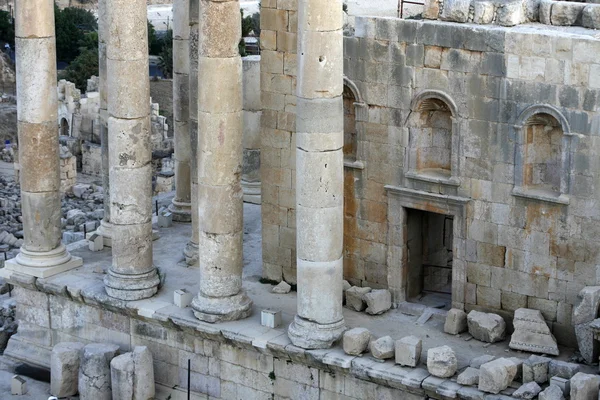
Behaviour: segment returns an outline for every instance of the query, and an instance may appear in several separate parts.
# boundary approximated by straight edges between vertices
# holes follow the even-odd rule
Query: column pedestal
[[[171,203],[168,207],[169,211],[173,214],[173,220],[179,222],[190,223],[192,219],[191,207],[191,203],[178,202],[174,198]]]
[[[309,349],[326,349],[331,347],[342,335],[346,328],[344,320],[331,324],[322,324],[304,319],[296,315],[293,321],[288,328],[288,334],[292,342],[299,347]]]
[[[70,254],[62,243],[58,248],[47,252],[31,252],[21,247],[20,252],[15,258],[5,262],[5,269],[41,278],[47,278],[80,266],[83,264],[83,260],[79,257],[70,256]]]
[[[157,293],[158,287],[160,280],[158,275],[156,269],[146,273],[137,275],[124,274],[120,274],[109,269],[104,279],[105,287],[107,294],[112,297],[127,301],[131,301],[143,299],[151,297]]]
[[[246,294],[245,290],[241,290],[238,294],[230,297],[222,297],[214,298],[208,297],[198,294],[193,300],[191,306],[196,317],[201,320],[207,322],[212,323],[237,320],[246,318],[250,316],[252,312],[252,301]]]

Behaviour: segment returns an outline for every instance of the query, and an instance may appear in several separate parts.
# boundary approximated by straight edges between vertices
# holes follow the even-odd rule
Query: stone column
[[[24,239],[20,252],[16,258],[6,263],[6,269],[44,278],[80,266],[83,260],[71,256],[61,241],[61,203],[58,128],[57,123],[58,105],[55,33],[54,20],[54,3],[49,0],[31,0],[19,2],[16,12],[16,52],[18,133],[21,170],[20,176]]]
[[[107,24],[110,30],[107,39],[107,72],[109,92],[108,97],[108,120],[110,164],[109,176],[111,185],[110,196],[113,246],[112,251],[112,264],[104,279],[107,295],[124,300],[136,300],[149,297],[156,293],[159,281],[156,269],[153,264],[152,247],[152,179],[148,60],[147,21],[146,0],[106,0]]]
[[[200,0],[198,55],[198,75],[202,80],[198,86],[198,136],[197,147],[198,203],[200,291],[191,304],[196,317],[206,322],[214,322],[244,318],[251,314],[252,303],[242,288],[243,194],[241,186],[242,139],[242,63],[238,48],[241,37],[241,17],[239,0]]]
[[[261,204],[260,158],[260,122],[262,113],[260,83],[260,56],[248,56],[243,58],[243,143],[242,186],[244,194],[244,201],[250,203],[257,204]]]
[[[197,99],[198,101],[198,24],[199,0],[189,0],[189,27],[190,27],[188,48],[189,54],[189,130],[191,145],[191,189],[192,235],[190,240],[184,250],[184,254],[186,262],[189,266],[198,266],[198,236],[199,232],[198,223],[198,187],[197,164],[198,112]]]
[[[101,123],[100,128],[101,151],[102,163],[102,182],[104,199],[103,203],[104,207],[104,216],[98,229],[97,233],[103,236],[104,246],[112,247],[111,234],[112,225],[110,222],[110,191],[109,168],[108,126],[107,95],[107,68],[106,61],[107,29],[106,20],[107,16],[106,4],[107,0],[99,0],[98,7],[99,71],[100,118]]]
[[[297,261],[298,309],[297,314],[288,331],[289,337],[294,345],[308,349],[327,348],[342,335],[345,326],[342,311],[343,256],[343,97],[343,69],[342,0],[298,0],[298,49],[296,167]]]
[[[189,18],[189,0],[174,0],[173,7],[174,20],[173,25],[173,108],[175,151],[175,168],[176,190],[175,196],[169,208],[173,215],[173,220],[181,222],[188,222],[192,221],[191,208],[191,192],[190,169],[191,147],[189,124],[189,37],[190,33]]]

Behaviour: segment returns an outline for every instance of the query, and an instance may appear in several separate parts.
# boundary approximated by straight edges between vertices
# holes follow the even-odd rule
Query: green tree
[[[170,28],[166,33],[163,39],[163,44],[162,49],[159,55],[158,67],[161,71],[164,77],[168,79],[173,77],[173,32]]]
[[[83,40],[86,33],[97,30],[97,22],[95,16],[90,12],[81,8],[68,7],[61,10],[55,3],[55,21],[56,37],[57,59],[61,61],[70,62],[74,60],[80,53],[79,43]]]
[[[85,93],[87,86],[87,80],[92,76],[98,76],[99,72],[99,66],[98,49],[84,49],[68,66],[61,74],[61,78],[74,83],[78,89]]]
[[[13,21],[9,13],[5,11],[0,11],[0,40],[8,43],[13,47],[15,40],[15,33]]]
[[[164,44],[163,38],[158,35],[153,25],[148,20],[148,44],[149,54],[159,56],[163,48]]]

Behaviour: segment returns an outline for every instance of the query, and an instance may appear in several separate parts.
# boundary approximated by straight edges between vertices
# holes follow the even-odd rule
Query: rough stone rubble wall
[[[433,21],[419,21],[358,17],[355,37],[345,38],[345,72],[368,107],[363,118],[357,117],[358,159],[364,160],[364,169],[346,170],[345,278],[365,286],[388,286],[401,301],[405,285],[401,265],[406,265],[405,216],[402,206],[454,215],[453,305],[495,311],[510,319],[515,308],[524,307],[540,309],[560,342],[574,345],[570,313],[583,286],[599,284],[596,265],[600,262],[598,222],[600,218],[598,172],[600,88],[600,40],[591,31],[575,28],[567,34],[550,28],[479,26]],[[263,34],[262,91],[264,110],[262,124],[263,240],[263,277],[295,282],[294,140],[295,47],[285,48],[286,38],[295,35],[295,12],[289,3],[264,3],[263,8]],[[569,205],[513,190],[523,178],[523,164],[519,162],[519,116],[532,105],[531,113],[557,111],[568,132],[562,136],[559,173],[566,183],[560,192],[569,198]],[[439,184],[408,174],[409,132],[405,125],[415,97],[425,91],[454,105],[452,178]],[[386,190],[385,185],[401,188],[402,196]],[[457,203],[450,205],[444,196],[456,196]],[[414,190],[416,197],[405,197]]]

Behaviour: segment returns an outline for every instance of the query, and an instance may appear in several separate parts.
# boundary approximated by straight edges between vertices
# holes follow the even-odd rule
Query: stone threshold
[[[393,360],[383,362],[368,355],[360,356],[352,356],[345,354],[339,345],[331,349],[321,350],[306,350],[292,345],[285,330],[264,327],[252,319],[216,324],[210,324],[197,320],[190,308],[182,309],[164,301],[151,299],[127,302],[111,298],[106,294],[101,278],[85,281],[67,274],[49,279],[36,278],[13,271],[0,270],[9,283],[27,289],[65,298],[70,301],[104,309],[136,319],[158,324],[168,329],[184,332],[193,336],[235,346],[239,348],[258,352],[323,370],[341,373],[363,380],[411,393],[437,399],[457,398],[464,399],[508,399],[514,389],[508,388],[505,395],[488,395],[473,387],[464,387],[449,379],[441,379],[430,375],[426,369],[403,367],[395,364]],[[49,369],[51,349],[47,347],[21,339],[18,334],[11,338],[6,356]],[[412,307],[410,311],[421,311],[422,307]],[[255,308],[254,313],[261,313]]]

